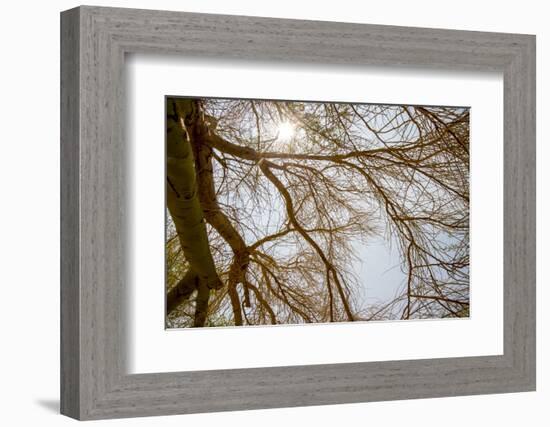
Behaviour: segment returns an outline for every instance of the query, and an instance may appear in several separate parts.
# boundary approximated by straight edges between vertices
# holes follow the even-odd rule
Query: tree
[[[469,112],[468,108],[210,99],[167,98],[167,309],[169,326],[186,326],[297,323],[469,316]],[[359,280],[349,266],[354,254],[353,239],[368,240],[383,232],[397,241],[407,279],[399,296],[383,304],[364,307],[357,299]]]

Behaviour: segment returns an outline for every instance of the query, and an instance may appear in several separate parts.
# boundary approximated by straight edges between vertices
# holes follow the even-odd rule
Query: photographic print
[[[245,326],[395,320],[461,318],[470,316],[469,222],[469,166],[470,108],[461,106],[436,106],[242,99],[197,98],[166,96],[166,201],[165,258],[166,328]]]

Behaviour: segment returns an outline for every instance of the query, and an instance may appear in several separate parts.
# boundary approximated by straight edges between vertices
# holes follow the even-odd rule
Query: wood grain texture
[[[63,14],[61,22],[61,109],[60,113],[61,121],[60,137],[61,136],[60,162],[62,166],[61,177],[61,243],[61,335],[60,340],[61,370],[60,382],[61,390],[61,412],[76,418],[80,412],[80,389],[79,374],[80,370],[79,343],[80,308],[79,281],[79,165],[79,77],[79,10],[72,10]]]
[[[62,294],[61,393],[62,413],[78,419],[94,419],[313,405],[535,390],[535,36],[340,23],[92,7],[85,6],[62,13]],[[128,53],[172,54],[226,60],[288,61],[305,68],[316,62],[324,67],[341,66],[384,65],[457,70],[500,70],[504,76],[504,355],[496,356],[206,371],[128,375],[125,366],[126,351],[125,296],[131,273],[127,253],[131,239],[125,219],[127,207],[128,149],[124,135],[125,102],[124,55]]]

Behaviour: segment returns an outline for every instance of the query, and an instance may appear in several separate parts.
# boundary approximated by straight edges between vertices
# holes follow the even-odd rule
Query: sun
[[[291,123],[286,121],[278,124],[277,129],[277,139],[280,141],[285,142],[289,142],[293,137],[295,133],[295,126]]]

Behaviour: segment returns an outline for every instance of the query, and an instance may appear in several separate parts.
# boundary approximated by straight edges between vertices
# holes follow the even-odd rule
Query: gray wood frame
[[[79,419],[95,419],[313,405],[535,390],[535,36],[508,34],[292,20],[82,6],[61,13],[61,413]],[[125,370],[125,284],[129,268],[125,257],[128,231],[125,224],[126,149],[124,135],[124,54],[135,52],[164,53],[208,57],[360,66],[364,64],[445,68],[453,70],[490,70],[504,72],[504,355],[496,356],[437,359],[128,375]]]

